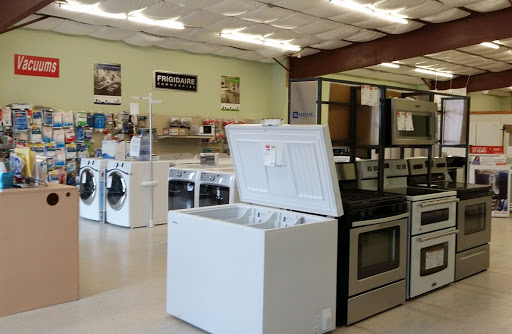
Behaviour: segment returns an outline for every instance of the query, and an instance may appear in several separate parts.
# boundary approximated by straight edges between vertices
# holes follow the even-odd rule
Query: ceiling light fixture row
[[[223,30],[219,35],[224,38],[248,43],[255,44],[263,45],[278,48],[288,51],[294,51],[296,52],[301,51],[301,47],[296,45],[289,44],[289,41],[282,41],[265,38],[267,36],[249,34],[241,33],[240,30]]]
[[[415,66],[414,71],[420,73],[433,75],[442,77],[453,78],[453,74],[448,72],[444,72],[436,70],[433,70],[429,68],[420,67],[416,67]],[[387,63],[380,63],[381,66],[397,69],[401,67],[394,61],[395,62]]]
[[[484,42],[480,43],[480,45],[490,48],[495,49],[499,49],[500,46],[496,44],[494,44],[498,41],[494,41],[492,42]]]
[[[162,20],[154,20],[144,16],[141,13],[145,8],[139,10],[133,11],[127,14],[123,13],[111,13],[103,11],[100,9],[98,4],[88,5],[72,1],[66,1],[68,2],[60,5],[61,8],[67,10],[80,13],[84,13],[92,15],[110,18],[115,19],[126,19],[130,21],[151,25],[158,26],[175,29],[184,29],[183,23],[175,21],[177,18]]]
[[[392,12],[388,12],[381,10],[370,4],[366,5],[359,4],[351,0],[328,0],[332,3],[345,8],[356,11],[360,12],[380,18],[386,20],[402,24],[408,24],[409,22],[405,17],[398,14]]]

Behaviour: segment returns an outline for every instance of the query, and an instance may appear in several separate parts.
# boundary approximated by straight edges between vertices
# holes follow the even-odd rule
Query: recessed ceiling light
[[[423,68],[415,68],[414,71],[421,73],[427,74],[444,77],[451,78],[453,77],[453,74],[450,73],[437,71]]]
[[[352,10],[360,12],[380,18],[386,20],[402,24],[409,24],[408,20],[403,17],[390,12],[387,12],[376,8],[371,5],[363,5],[355,2],[351,0],[328,0],[331,2],[339,6]]]
[[[394,68],[400,68],[400,66],[398,64],[394,63],[381,63],[380,65],[385,67]]]
[[[481,43],[480,44],[480,45],[490,48],[495,49],[499,49],[499,45],[495,44],[491,42],[483,42]]]

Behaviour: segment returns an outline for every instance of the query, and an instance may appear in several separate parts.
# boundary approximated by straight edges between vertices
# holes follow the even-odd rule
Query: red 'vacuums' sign
[[[14,73],[17,75],[22,75],[37,76],[59,78],[59,58],[52,58],[32,56],[15,54],[14,57]]]

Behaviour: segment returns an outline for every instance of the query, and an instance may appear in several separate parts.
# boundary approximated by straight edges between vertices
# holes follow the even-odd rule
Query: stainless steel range
[[[455,255],[455,236],[457,232],[455,228],[457,211],[456,203],[458,199],[455,191],[414,187],[407,187],[407,178],[408,174],[407,161],[403,159],[385,160],[384,171],[384,185],[386,191],[405,195],[407,198],[409,211],[407,285],[407,299],[412,298],[424,293],[431,291],[454,281]],[[358,186],[374,190],[377,186],[377,160],[372,160],[358,161]]]
[[[456,239],[455,276],[456,281],[467,277],[489,268],[490,252],[489,243],[491,239],[491,209],[492,196],[490,186],[452,182],[447,177],[446,160],[443,158],[434,158],[432,169],[432,182],[431,187],[439,189],[443,189],[455,191],[460,201],[457,203],[457,221],[456,228],[458,232]],[[410,174],[408,181],[408,185],[416,185],[426,187],[427,158],[412,158],[408,160]]]
[[[346,184],[350,187],[354,185],[348,178],[341,182],[341,193],[343,201],[344,215],[340,220],[338,231],[338,276],[337,299],[337,325],[348,325],[404,303],[406,295],[407,232],[407,220],[408,216],[406,199],[404,195],[353,189],[343,189]],[[351,164],[344,164],[340,175],[355,177],[355,166]]]

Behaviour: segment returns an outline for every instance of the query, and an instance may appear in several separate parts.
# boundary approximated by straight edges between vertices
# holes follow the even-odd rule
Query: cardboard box
[[[103,159],[108,159],[125,160],[126,154],[126,146],[123,140],[118,142],[114,140],[103,140],[102,143],[102,153]]]
[[[164,128],[163,131],[163,133],[161,134],[165,135],[169,135],[169,128]]]
[[[188,136],[189,134],[189,129],[187,128],[179,128],[179,135],[182,136]]]
[[[180,128],[174,127],[170,128],[169,129],[169,135],[172,136],[178,136],[179,134],[179,132]]]

